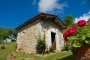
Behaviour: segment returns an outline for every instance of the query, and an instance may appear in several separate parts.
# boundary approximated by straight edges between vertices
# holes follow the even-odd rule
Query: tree
[[[17,36],[17,31],[13,28],[9,28],[8,30],[9,34],[9,38],[12,40],[16,38]]]
[[[0,40],[2,41],[7,38],[8,38],[9,34],[9,33],[7,29],[8,28],[2,27],[0,27]]]
[[[64,19],[63,21],[66,26],[69,26],[73,24],[75,20],[73,16],[71,15],[67,15]]]
[[[10,40],[15,39],[16,39],[17,33],[15,29],[13,28],[0,27],[0,39],[2,43],[4,39],[5,40],[7,38],[12,39]]]

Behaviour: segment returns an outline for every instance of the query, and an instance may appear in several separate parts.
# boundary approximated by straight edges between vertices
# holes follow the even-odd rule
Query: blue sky
[[[54,14],[59,16],[62,21],[65,17],[66,16],[70,14],[72,14],[75,19],[75,22],[79,21],[77,20],[83,19],[87,20],[90,16],[90,0],[0,0],[0,26],[12,27],[16,27],[15,28],[29,19],[38,14],[41,12],[49,13]]]

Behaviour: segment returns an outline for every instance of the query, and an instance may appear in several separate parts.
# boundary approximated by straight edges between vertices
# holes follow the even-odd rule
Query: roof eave
[[[39,18],[43,18],[44,19],[48,18],[48,16],[47,15],[51,16],[51,17],[53,17],[53,19],[55,19],[55,22],[60,26],[61,29],[63,29],[66,28],[66,25],[60,20],[60,18],[57,16],[52,14],[45,14],[45,13],[41,13],[30,19],[25,22],[17,27],[16,30],[18,30],[25,26],[31,22]],[[56,19],[55,19],[56,18]]]

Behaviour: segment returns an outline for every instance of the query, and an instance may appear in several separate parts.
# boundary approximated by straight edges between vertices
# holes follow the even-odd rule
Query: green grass
[[[0,48],[0,60],[6,60],[6,57],[9,52],[14,52],[15,50],[16,43],[14,42],[10,43],[4,44],[0,44],[0,47],[4,45],[5,47],[6,45],[6,49],[2,50]]]
[[[16,50],[16,42],[12,42],[10,43],[4,44],[0,44],[0,47],[4,45],[5,47],[6,45],[6,49],[2,50],[0,48],[0,60],[6,60],[7,54],[11,52],[19,59],[17,60],[21,60],[23,58],[29,58],[33,57],[37,60],[74,60],[74,59],[71,52],[69,50],[68,52],[64,51],[59,53],[53,53],[41,55],[37,56],[37,54],[30,54],[18,53],[14,50]]]
[[[56,53],[45,58],[45,60],[70,60],[74,60],[74,59],[71,52],[70,51],[66,52],[68,51],[64,51],[60,53]],[[67,58],[68,58],[69,59],[67,59]]]

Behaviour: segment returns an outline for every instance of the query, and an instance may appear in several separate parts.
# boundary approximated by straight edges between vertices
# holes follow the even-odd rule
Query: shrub
[[[11,42],[16,42],[16,40],[12,39]]]
[[[54,52],[54,49],[52,45],[50,48],[50,52]]]
[[[46,38],[45,35],[44,33],[43,39],[40,34],[37,41],[36,50],[37,48],[37,53],[41,53],[40,54],[45,52],[46,47],[45,38]]]
[[[6,47],[5,46],[1,46],[1,49],[5,49]]]
[[[61,50],[63,51],[67,51],[71,49],[69,47],[71,46],[69,44],[65,44],[63,49]]]

